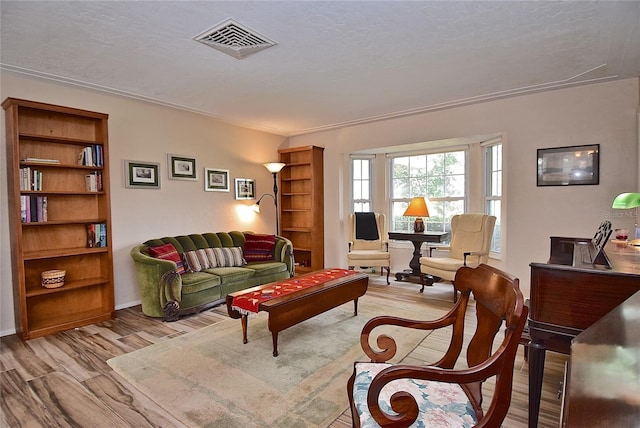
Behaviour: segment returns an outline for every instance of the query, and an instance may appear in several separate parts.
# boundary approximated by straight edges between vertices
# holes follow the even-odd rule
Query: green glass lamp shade
[[[625,209],[634,208],[640,206],[640,193],[621,193],[613,200],[612,208],[617,209]]]

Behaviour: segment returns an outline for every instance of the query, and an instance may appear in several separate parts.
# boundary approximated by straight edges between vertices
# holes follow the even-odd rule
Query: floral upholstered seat
[[[389,404],[392,393],[400,391],[407,391],[417,398],[419,413],[418,419],[410,426],[419,428],[434,427],[472,427],[478,422],[470,401],[461,387],[457,384],[445,383],[412,379],[402,379],[391,382],[382,389],[379,398],[379,403],[383,413],[394,414]],[[366,403],[366,397],[371,382],[376,375],[391,364],[381,363],[356,363],[356,376],[354,386],[354,398],[356,403]],[[373,418],[366,405],[356,405],[361,427],[378,427],[379,425]]]

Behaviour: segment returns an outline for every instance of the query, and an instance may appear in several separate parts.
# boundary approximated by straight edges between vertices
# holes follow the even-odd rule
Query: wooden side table
[[[419,260],[422,255],[421,252],[421,247],[424,242],[438,243],[443,242],[444,238],[448,235],[448,232],[434,232],[426,231],[421,233],[405,232],[388,232],[389,239],[407,241],[411,241],[414,246],[413,256],[409,264],[410,269],[406,269],[401,272],[396,272],[396,280],[400,281],[406,279],[413,277],[420,278],[420,264]]]

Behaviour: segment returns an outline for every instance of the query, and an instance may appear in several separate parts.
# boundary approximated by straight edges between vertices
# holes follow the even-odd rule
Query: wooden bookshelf
[[[293,244],[296,267],[295,272],[299,274],[306,273],[324,268],[324,215],[323,174],[323,154],[324,148],[315,146],[309,146],[278,150],[280,161],[287,164],[279,174],[280,184],[280,212],[281,234],[291,240]]]
[[[5,111],[6,130],[8,193],[15,317],[17,333],[25,340],[109,319],[115,318],[113,276],[113,264],[109,188],[108,139],[108,115],[89,111],[13,98],[7,98],[2,104]],[[55,269],[66,270],[65,284],[57,288],[44,288],[41,282],[41,272]],[[105,225],[106,246],[90,248],[87,230],[93,224]],[[25,202],[30,204],[31,198],[46,198],[44,214],[39,206],[37,216],[31,211],[26,219]],[[29,175],[36,170],[41,178],[40,188],[25,184],[25,175]],[[87,188],[87,174],[99,177],[99,188],[93,192]],[[86,157],[87,153],[92,153],[88,162]]]

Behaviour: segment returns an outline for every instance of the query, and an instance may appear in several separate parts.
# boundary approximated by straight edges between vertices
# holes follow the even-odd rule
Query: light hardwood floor
[[[0,427],[183,427],[181,423],[116,375],[106,363],[108,359],[227,319],[226,308],[219,307],[169,324],[144,316],[138,306],[117,311],[117,319],[23,342],[15,335],[0,338]],[[451,306],[451,284],[437,284],[420,295],[417,284],[394,282],[388,287],[378,277],[373,276],[368,292],[398,300],[424,300],[426,304],[445,308]],[[566,356],[548,352],[546,361],[539,427],[558,427],[561,403],[557,395],[561,385]],[[503,427],[527,427],[528,369],[521,349],[516,361],[511,408]],[[424,342],[404,360],[409,363],[419,363],[430,359],[431,348]],[[350,412],[346,411],[329,426],[335,428],[351,426]]]

